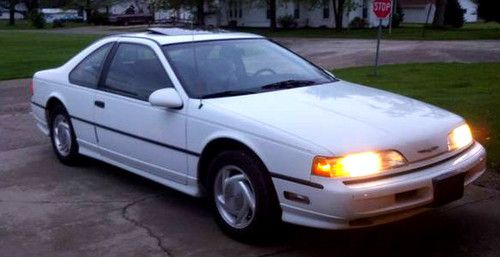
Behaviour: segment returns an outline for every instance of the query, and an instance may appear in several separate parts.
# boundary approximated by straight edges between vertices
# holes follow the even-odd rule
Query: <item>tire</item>
[[[72,124],[69,116],[65,108],[61,105],[57,105],[49,111],[49,118],[50,136],[52,144],[53,149],[58,159],[63,163],[67,165],[75,165],[79,163],[80,157],[78,150],[78,146],[76,138]]]
[[[245,151],[232,150],[223,152],[216,156],[211,162],[209,166],[209,175],[207,179],[210,201],[216,222],[225,233],[231,237],[238,240],[248,242],[255,242],[265,240],[275,230],[271,229],[281,224],[281,212],[272,181],[266,169],[260,160],[252,154]]]

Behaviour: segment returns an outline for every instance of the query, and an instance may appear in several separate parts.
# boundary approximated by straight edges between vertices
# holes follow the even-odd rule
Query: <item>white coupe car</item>
[[[485,149],[473,139],[469,127],[461,117],[436,107],[399,95],[343,81],[272,41],[254,34],[154,28],[146,32],[105,37],[92,44],[60,67],[35,73],[32,84],[32,112],[42,132],[50,136],[56,156],[65,164],[73,164],[83,155],[104,161],[196,197],[207,196],[212,204],[216,220],[224,231],[234,237],[244,239],[259,235],[281,221],[318,228],[339,229],[370,226],[400,219],[434,206],[442,205],[462,197],[464,187],[485,172]]]

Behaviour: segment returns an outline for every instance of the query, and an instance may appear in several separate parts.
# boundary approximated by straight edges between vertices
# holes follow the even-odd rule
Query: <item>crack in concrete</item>
[[[152,229],[143,224],[137,220],[134,219],[128,215],[128,209],[137,204],[141,202],[151,198],[160,196],[162,194],[156,194],[152,195],[149,195],[139,199],[133,201],[129,203],[122,208],[121,215],[124,219],[135,225],[137,227],[144,229],[149,237],[157,241],[157,245],[163,253],[167,256],[172,256],[172,255],[169,251],[163,244],[163,242],[160,236],[156,235],[152,230]]]

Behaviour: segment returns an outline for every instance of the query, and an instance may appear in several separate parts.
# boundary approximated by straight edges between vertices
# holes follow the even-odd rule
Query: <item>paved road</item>
[[[433,41],[397,40],[383,40],[381,44],[381,51],[380,64],[420,63],[439,62],[461,62],[465,63],[476,62],[500,62],[500,40]],[[283,44],[317,64],[323,67],[331,69],[360,66],[366,66],[373,65],[374,61],[376,42],[375,40],[358,39],[324,39],[318,38],[314,39],[294,38],[275,38],[275,40]],[[128,27],[114,26],[96,26],[46,30],[42,32],[68,34],[95,34],[100,35],[119,34],[134,31],[144,31],[147,27],[142,25]],[[38,30],[29,30],[29,32],[41,32]]]
[[[348,231],[324,231],[284,225],[276,241],[265,245],[246,245],[233,241],[222,234],[213,221],[205,203],[201,200],[189,197],[127,172],[95,160],[87,160],[83,166],[75,167],[64,166],[57,161],[47,139],[35,129],[34,123],[29,114],[28,80],[0,81],[0,256],[12,257],[19,256],[156,256],[361,256],[369,255],[384,256],[498,256],[500,249],[500,180],[497,173],[489,172],[476,184],[468,187],[465,198],[453,204],[398,223],[367,229]]]

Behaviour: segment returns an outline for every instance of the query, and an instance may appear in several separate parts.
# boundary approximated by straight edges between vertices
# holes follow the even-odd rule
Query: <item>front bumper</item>
[[[362,181],[358,183],[344,183],[346,181],[315,177],[315,182],[323,185],[324,189],[314,188],[284,180],[274,179],[273,181],[277,190],[283,212],[282,219],[286,222],[312,227],[331,229],[340,229],[370,226],[390,222],[411,216],[427,209],[433,203],[433,179],[439,176],[446,175],[465,173],[465,185],[469,184],[483,174],[486,169],[486,153],[483,147],[478,143],[474,143],[473,145],[461,153],[449,159],[427,167],[391,177],[366,181]],[[298,202],[285,198],[286,192],[306,197],[308,201]]]

